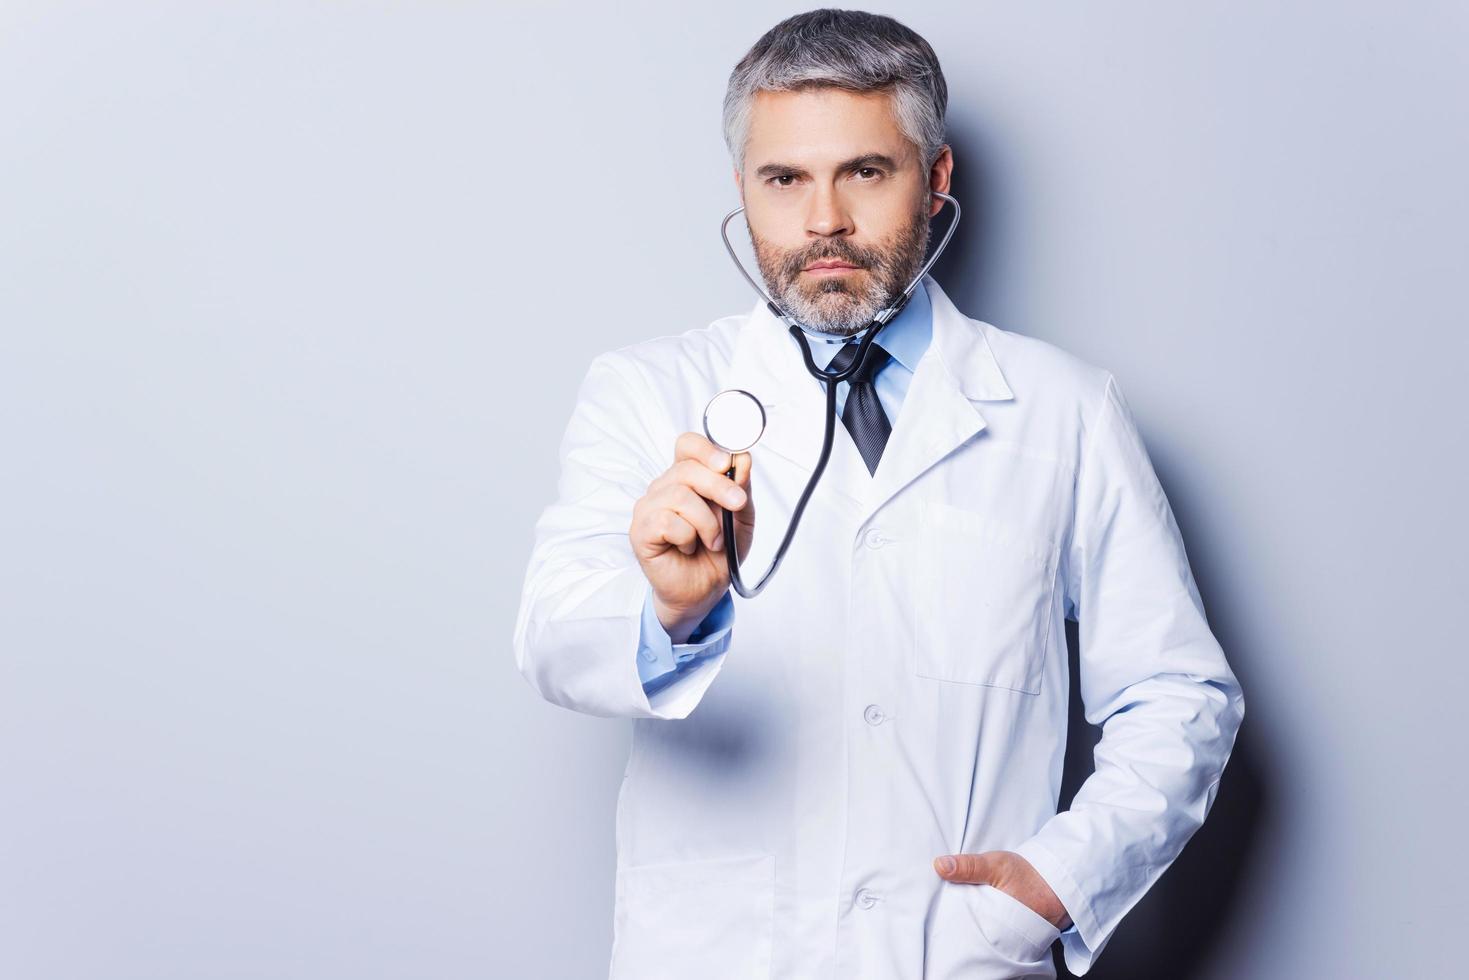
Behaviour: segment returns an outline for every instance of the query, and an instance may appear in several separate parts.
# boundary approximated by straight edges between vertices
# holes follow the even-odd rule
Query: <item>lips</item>
[[[840,260],[820,260],[807,266],[804,271],[839,270],[855,270],[859,266]]]

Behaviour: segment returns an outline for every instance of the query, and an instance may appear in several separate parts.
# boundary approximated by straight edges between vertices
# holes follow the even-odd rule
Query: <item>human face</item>
[[[745,156],[745,174],[736,173],[759,268],[770,295],[784,311],[812,330],[849,337],[869,324],[880,310],[891,304],[922,267],[929,236],[929,220],[943,205],[929,190],[947,191],[953,158],[947,145],[931,169],[924,171],[918,150],[899,129],[888,92],[858,93],[827,87],[788,92],[759,92],[755,97]]]

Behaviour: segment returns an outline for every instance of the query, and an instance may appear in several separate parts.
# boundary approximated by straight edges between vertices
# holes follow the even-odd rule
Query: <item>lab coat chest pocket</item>
[[[682,980],[689,977],[742,979],[769,977],[771,966],[774,895],[774,855],[764,853],[725,858],[674,862],[622,868],[616,874],[617,923],[610,980]]]
[[[924,505],[918,536],[919,550],[915,582],[914,672],[919,676],[945,681],[1003,688],[1029,694],[1038,694],[1048,638],[1059,548],[1040,533],[994,516],[931,500]]]

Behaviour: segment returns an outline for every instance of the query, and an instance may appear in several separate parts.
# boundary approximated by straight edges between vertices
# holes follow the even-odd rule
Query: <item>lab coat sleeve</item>
[[[733,605],[729,591],[682,644],[674,644],[656,614],[650,585],[643,606],[638,658],[639,675],[646,694],[658,690],[673,678],[667,676],[695,658],[724,649],[732,625]]]
[[[713,637],[701,656],[690,658],[664,682],[646,691],[639,670],[643,617],[650,587],[633,553],[629,536],[633,507],[651,482],[672,464],[676,431],[654,407],[647,393],[652,389],[625,355],[615,350],[594,358],[579,388],[576,404],[561,441],[557,497],[537,521],[514,634],[517,667],[535,690],[549,702],[599,717],[687,718],[721,668],[730,645],[733,613],[727,608],[723,634]]]
[[[1124,917],[1171,864],[1210,810],[1245,710],[1241,688],[1207,622],[1177,525],[1120,388],[1110,374],[1088,433],[1076,484],[1076,514],[1068,552],[1065,598],[1079,625],[1080,691],[1089,723],[1102,726],[1093,773],[1080,787],[1068,811],[1057,814],[1014,850],[1028,860],[1055,891],[1074,921],[1061,935],[1067,966],[1076,976],[1085,973]]]

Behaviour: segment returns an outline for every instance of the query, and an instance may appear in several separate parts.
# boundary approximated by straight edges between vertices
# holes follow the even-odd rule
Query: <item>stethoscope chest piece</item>
[[[721,391],[708,402],[703,415],[704,432],[711,442],[730,453],[745,452],[754,446],[762,436],[766,423],[765,410],[760,401],[748,391],[733,388]]]

